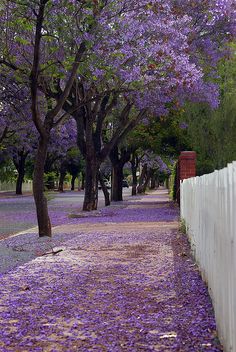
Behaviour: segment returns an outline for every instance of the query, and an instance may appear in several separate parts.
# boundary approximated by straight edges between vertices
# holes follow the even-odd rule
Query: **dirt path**
[[[47,352],[66,351],[128,352],[149,351],[221,351],[216,335],[214,315],[206,287],[201,279],[197,268],[190,256],[186,237],[178,232],[178,209],[169,202],[166,191],[159,191],[143,197],[130,198],[125,205],[113,206],[87,218],[75,213],[70,224],[54,227],[55,246],[62,251],[55,255],[43,255],[0,277],[0,328],[1,334],[0,351],[43,351]],[[23,246],[20,237],[6,243],[14,250],[21,244],[22,251],[27,250],[27,245]]]

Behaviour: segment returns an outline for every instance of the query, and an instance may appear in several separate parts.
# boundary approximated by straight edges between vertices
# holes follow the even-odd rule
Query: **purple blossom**
[[[179,128],[183,130],[187,129],[188,128],[188,124],[186,122],[182,122],[179,124]]]
[[[197,350],[222,351],[220,344],[216,341],[216,329],[212,306],[206,287],[192,258],[187,238],[179,233],[175,223],[179,214],[178,208],[168,200],[167,194],[161,190],[158,195],[154,193],[143,197],[131,197],[124,203],[89,215],[85,218],[75,218],[64,227],[55,229],[54,239],[38,239],[36,234],[27,234],[10,238],[2,241],[8,248],[30,250],[38,249],[45,253],[52,248],[64,248],[57,256],[51,254],[40,256],[0,277],[0,325],[1,329],[0,350],[4,351],[20,349],[27,351],[43,351],[46,345],[51,351],[63,350],[100,351],[102,347],[106,351],[137,351],[141,348],[147,351],[179,350],[188,352]],[[80,228],[85,221],[88,227]],[[109,218],[114,221],[109,224]]]

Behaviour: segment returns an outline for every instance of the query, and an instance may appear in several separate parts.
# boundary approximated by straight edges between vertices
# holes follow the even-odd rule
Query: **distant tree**
[[[156,155],[152,152],[148,151],[146,151],[141,161],[142,167],[142,171],[139,178],[139,184],[137,190],[138,193],[145,193],[146,189],[149,185],[151,188],[155,188],[155,182],[161,174],[162,175],[168,176],[170,174],[170,170],[166,164],[161,158],[160,156]],[[151,186],[149,181],[153,181]]]
[[[84,166],[84,160],[79,151],[78,148],[74,147],[67,152],[67,159],[66,157],[67,163],[67,170],[72,177],[71,182],[71,190],[75,191],[75,181],[78,176],[79,178],[79,174],[83,171],[84,171],[85,164]]]
[[[130,161],[131,155],[133,150],[132,146],[121,145],[119,146],[114,146],[110,153],[110,158],[112,165],[112,201],[121,201],[123,200],[122,193],[122,182],[124,178],[123,169],[125,164]]]
[[[16,178],[15,171],[15,167],[13,163],[11,157],[10,159],[9,155],[3,152],[1,152],[0,155],[0,181],[3,182],[7,182],[14,181],[15,183]]]
[[[36,129],[31,119],[30,106],[30,101],[28,93],[24,86],[19,85],[13,78],[9,78],[2,77],[2,81],[3,85],[0,88],[1,111],[0,120],[0,142],[2,146],[1,149],[5,151],[12,160],[17,171],[16,190],[17,195],[22,195],[22,186],[25,174],[25,165],[29,154],[33,155],[37,145],[38,137]]]
[[[204,104],[190,104],[186,105],[184,113],[182,115],[182,122],[185,126],[185,137],[188,141],[189,147],[197,152],[197,171],[198,175],[203,175],[201,174],[212,172],[216,169],[220,169],[226,166],[230,162],[236,159],[236,145],[235,141],[236,131],[236,55],[231,59],[223,60],[219,67],[219,75],[218,79],[220,87],[220,104],[218,108],[214,110],[210,109],[210,107]],[[234,50],[236,45],[231,45]]]
[[[63,192],[63,188],[64,180],[66,176],[68,169],[68,162],[69,154],[68,154],[71,149],[75,147],[76,143],[76,125],[74,120],[70,119],[51,130],[51,138],[48,147],[47,157],[45,163],[44,172],[56,171],[59,175],[59,179],[58,190]]]

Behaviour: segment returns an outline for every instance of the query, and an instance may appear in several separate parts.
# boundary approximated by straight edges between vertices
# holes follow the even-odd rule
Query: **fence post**
[[[176,198],[179,205],[180,205],[180,182],[185,179],[196,176],[196,152],[192,151],[182,151],[180,155],[178,160],[177,169],[177,187]]]

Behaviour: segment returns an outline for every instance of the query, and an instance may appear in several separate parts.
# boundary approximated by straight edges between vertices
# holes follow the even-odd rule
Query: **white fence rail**
[[[226,352],[236,352],[236,162],[232,162],[228,167],[210,174],[185,180],[181,183],[181,216],[185,221],[194,254],[204,278],[207,282],[214,306],[218,330],[220,338]]]
[[[5,182],[1,183],[0,181],[0,192],[7,191],[15,191],[16,189],[16,183],[12,182]],[[22,186],[22,190],[23,192],[32,191],[32,181],[29,180],[29,181],[24,182]]]

